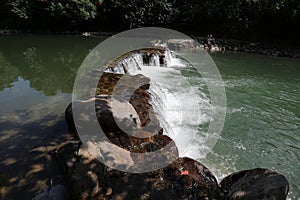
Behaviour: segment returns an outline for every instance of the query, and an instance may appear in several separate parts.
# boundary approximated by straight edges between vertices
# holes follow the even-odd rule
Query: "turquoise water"
[[[300,148],[299,144],[300,138],[300,60],[261,56],[257,55],[225,53],[226,54],[214,54],[213,58],[219,69],[225,83],[227,99],[227,112],[225,125],[220,139],[214,149],[214,153],[207,158],[211,163],[216,163],[221,160],[223,161],[218,169],[223,169],[228,173],[238,170],[257,167],[264,167],[273,169],[285,175],[290,183],[291,199],[298,199],[300,196]]]
[[[43,187],[52,176],[57,172],[46,153],[46,151],[68,138],[66,124],[64,120],[64,109],[71,100],[72,89],[77,70],[88,52],[104,38],[85,38],[73,36],[6,36],[0,37],[0,167],[0,175],[1,199],[15,199],[20,195],[25,199],[30,199],[37,189]],[[212,56],[219,69],[225,83],[227,99],[227,116],[221,137],[211,153],[202,162],[210,168],[219,178],[238,170],[256,167],[264,167],[273,169],[285,175],[291,186],[289,198],[297,200],[300,196],[299,162],[300,149],[299,145],[300,135],[300,60],[270,57],[237,53],[212,54]]]

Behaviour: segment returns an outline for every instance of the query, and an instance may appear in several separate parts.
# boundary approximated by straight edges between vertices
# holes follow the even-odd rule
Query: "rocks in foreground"
[[[232,200],[284,200],[287,196],[289,185],[284,176],[273,171],[266,169],[259,168],[237,172],[230,175],[224,178],[219,185],[213,174],[202,164],[190,158],[179,158],[169,165],[161,169],[152,172],[136,174],[134,173],[125,173],[108,167],[101,163],[91,155],[87,149],[81,145],[79,141],[67,143],[59,147],[55,152],[56,157],[66,176],[67,182],[69,187],[70,199],[77,199],[81,200],[94,199],[117,199],[121,200],[126,199],[132,200],[160,199],[164,200],[175,199],[192,199],[221,200],[225,199]]]
[[[226,199],[245,200],[253,200],[257,199],[258,200],[262,199],[267,200],[282,200],[286,199],[287,193],[288,195],[289,186],[288,182],[284,176],[274,171],[267,169],[259,168],[249,170],[245,170],[231,174],[223,179],[220,184],[223,191],[224,191]]]
[[[97,160],[82,146],[78,147],[79,141],[77,142],[70,142],[59,147],[56,151],[56,157],[63,170],[66,175],[71,199],[147,199],[217,199],[220,192],[217,181],[213,174],[203,165],[189,158],[179,158],[171,164],[161,169],[152,172],[136,174],[134,173],[126,173],[109,168]]]

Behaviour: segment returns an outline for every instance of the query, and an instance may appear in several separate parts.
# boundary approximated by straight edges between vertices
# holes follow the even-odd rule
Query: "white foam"
[[[200,88],[195,88],[190,85],[187,78],[182,75],[177,65],[173,67],[168,63],[168,67],[150,66],[141,66],[141,71],[136,71],[152,79],[151,80],[150,89],[152,101],[151,103],[161,123],[161,125],[164,129],[164,133],[174,140],[178,148],[180,156],[186,156],[198,160],[203,157],[201,153],[206,147],[197,142],[204,138],[199,132],[198,126],[207,123],[213,119],[205,111],[210,111],[209,99],[204,95],[199,96],[195,91]]]
[[[182,68],[186,69],[190,67],[186,62],[176,57],[170,50],[165,50],[165,65],[161,66],[158,55],[152,55],[147,65],[143,65],[143,59],[142,54],[138,53],[133,54],[119,62],[114,69],[113,72],[118,73],[128,73],[133,75],[140,74],[149,77],[151,81],[150,85],[151,99],[151,103],[164,130],[164,133],[174,140],[178,148],[180,156],[187,156],[197,160],[203,158],[205,154],[200,153],[209,151],[203,141],[205,137],[205,133],[200,131],[199,126],[208,123],[212,120],[211,113],[212,107],[210,103],[210,99],[201,91],[202,84],[196,84],[196,86],[191,86],[189,82],[191,78],[198,82],[201,77],[186,77],[181,74]]]

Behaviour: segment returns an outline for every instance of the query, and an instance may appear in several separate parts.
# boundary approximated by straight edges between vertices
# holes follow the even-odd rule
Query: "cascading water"
[[[142,55],[134,53],[119,61],[112,67],[108,67],[106,71],[107,72],[117,73],[124,74],[131,74],[135,72],[136,70],[140,70],[142,65],[143,65],[143,60]]]
[[[205,136],[205,131],[201,130],[201,126],[207,124],[212,120],[210,116],[211,107],[209,99],[202,91],[203,84],[189,85],[190,81],[199,81],[200,77],[186,77],[182,75],[181,70],[187,70],[191,67],[187,63],[180,59],[175,57],[173,53],[168,49],[166,49],[163,55],[156,53],[149,54],[149,53],[134,52],[117,62],[114,66],[105,70],[108,72],[120,73],[124,74],[125,73],[133,75],[138,74],[142,74],[150,78],[151,82],[150,83],[151,103],[164,130],[164,133],[174,140],[178,148],[180,156],[187,156],[197,160],[202,159],[201,148],[206,148],[201,145],[201,141]]]
[[[150,57],[149,61],[149,65],[152,66],[159,66],[160,64],[160,60],[159,55],[155,54],[154,55]]]

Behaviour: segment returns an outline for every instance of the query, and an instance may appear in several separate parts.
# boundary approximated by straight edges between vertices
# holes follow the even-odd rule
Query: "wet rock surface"
[[[150,103],[149,104],[150,94],[148,91],[149,87],[149,79],[141,75],[137,75],[133,76],[109,73],[104,73],[100,79],[96,91],[95,98],[87,100],[75,102],[67,107],[65,113],[66,118],[70,132],[77,133],[73,117],[72,109],[82,109],[83,115],[87,116],[91,113],[96,113],[97,119],[102,129],[105,134],[110,140],[112,143],[134,152],[144,152],[144,148],[141,148],[145,142],[151,142],[159,144],[156,140],[159,136],[153,137],[156,135],[161,135],[163,131]],[[95,107],[85,106],[85,104],[95,103]],[[135,89],[137,84],[139,87]],[[122,81],[119,80],[122,76]],[[116,89],[117,82],[118,84]]]
[[[300,58],[300,50],[297,46],[293,48],[289,46],[287,47],[282,47],[282,45],[278,45],[266,44],[259,42],[251,42],[235,40],[215,39],[215,43],[213,45],[209,44],[208,43],[208,39],[206,38],[200,37],[196,37],[195,40],[197,40],[201,46],[205,49],[207,49],[213,51],[236,51],[249,53],[265,55],[272,56],[287,57],[296,58]]]
[[[288,182],[284,176],[274,171],[267,169],[259,168],[255,168],[257,169],[245,170],[234,173],[224,178],[220,183],[221,187],[225,194],[225,199],[244,200],[259,200],[263,199],[270,200],[282,200],[286,199],[287,193],[288,195],[289,186]]]
[[[221,182],[219,186],[215,177],[204,165],[190,158],[179,158],[169,165],[161,169],[146,173],[126,173],[108,167],[97,160],[90,153],[79,141],[72,141],[58,147],[55,153],[58,161],[63,169],[67,180],[70,195],[70,199],[167,199],[214,199],[221,200],[225,199],[246,200],[259,200],[266,199],[285,200],[288,192],[288,183],[284,176],[273,171],[259,168],[237,172],[225,177]],[[41,196],[46,194],[39,194]]]
[[[107,167],[92,156],[86,148],[81,145],[80,141],[73,141],[60,146],[56,151],[56,156],[66,175],[71,199],[158,199],[213,199],[218,198],[219,187],[215,177],[205,166],[189,158],[179,158],[169,165],[159,170],[146,173],[134,174],[136,173],[126,173]]]

